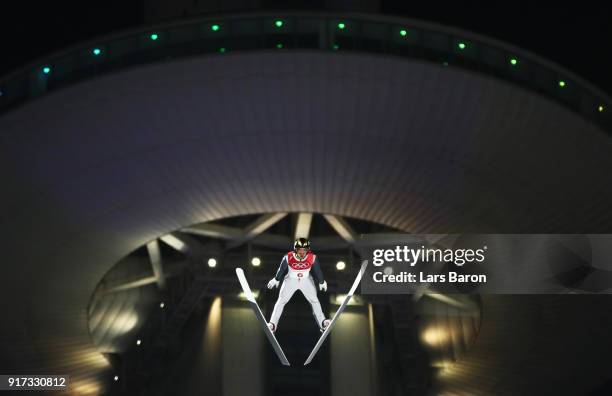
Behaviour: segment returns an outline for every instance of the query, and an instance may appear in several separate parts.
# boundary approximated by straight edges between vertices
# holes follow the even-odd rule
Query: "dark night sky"
[[[442,2],[438,1],[416,2],[382,0],[382,12],[435,22],[468,30],[500,39],[532,51],[565,66],[612,94],[612,12],[607,10],[603,2],[588,4],[581,2],[544,4],[533,1],[473,2]],[[17,8],[3,10],[0,26],[0,76],[44,55],[81,41],[142,24],[142,0],[107,1],[103,2],[83,1],[73,4],[59,1],[22,1]],[[287,1],[267,0],[268,8],[281,8]],[[315,1],[305,3],[320,4],[324,1]]]

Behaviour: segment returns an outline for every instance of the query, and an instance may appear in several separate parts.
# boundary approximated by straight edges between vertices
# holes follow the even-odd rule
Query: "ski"
[[[329,325],[320,337],[307,359],[304,363],[304,365],[308,365],[312,360],[329,334],[333,326],[337,320],[348,304],[361,280],[366,268],[368,262],[366,259],[362,264],[358,274],[357,275],[349,292],[338,309],[331,321]]]
[[[258,305],[247,281],[244,272],[241,268],[236,268],[236,272],[237,276],[246,298],[250,304],[254,312],[257,319],[263,328],[266,335],[279,359],[283,365],[290,366],[290,364],[277,340],[272,332],[269,328],[262,312]]]

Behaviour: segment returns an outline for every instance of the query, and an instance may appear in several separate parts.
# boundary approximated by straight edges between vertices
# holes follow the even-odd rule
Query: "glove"
[[[272,289],[273,288],[278,287],[278,286],[280,282],[274,278],[272,278],[268,283],[267,285],[268,289]]]
[[[321,282],[323,283],[319,283],[319,290],[323,291],[327,291],[327,285],[326,281]]]

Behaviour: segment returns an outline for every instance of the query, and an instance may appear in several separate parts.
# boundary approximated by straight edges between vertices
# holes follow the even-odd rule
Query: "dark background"
[[[605,2],[591,3],[581,2],[545,4],[532,1],[460,2],[423,1],[419,2],[381,0],[381,11],[385,14],[391,14],[435,22],[468,30],[505,41],[541,55],[571,70],[608,92],[612,94],[612,44],[612,12],[608,10]],[[143,25],[143,0],[107,1],[103,2],[83,1],[76,3],[58,0],[54,1],[23,1],[9,7],[3,3],[0,13],[0,76],[55,51],[101,35]],[[324,2],[315,0],[310,1],[266,0],[264,9],[308,8],[322,10]]]

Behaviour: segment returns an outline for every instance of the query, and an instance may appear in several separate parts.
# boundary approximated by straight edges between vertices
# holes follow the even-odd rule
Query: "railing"
[[[176,22],[99,38],[47,57],[7,76],[0,80],[0,114],[32,99],[82,80],[132,66],[182,57],[215,54],[219,56],[236,51],[269,50],[283,51],[299,49],[320,50],[334,52],[354,51],[404,57],[430,62],[442,68],[458,67],[489,75],[516,84],[553,100],[598,125],[612,135],[612,101],[608,95],[572,73],[536,55],[504,43],[467,32],[428,23],[386,16],[314,14],[290,12],[279,13],[228,15]]]

